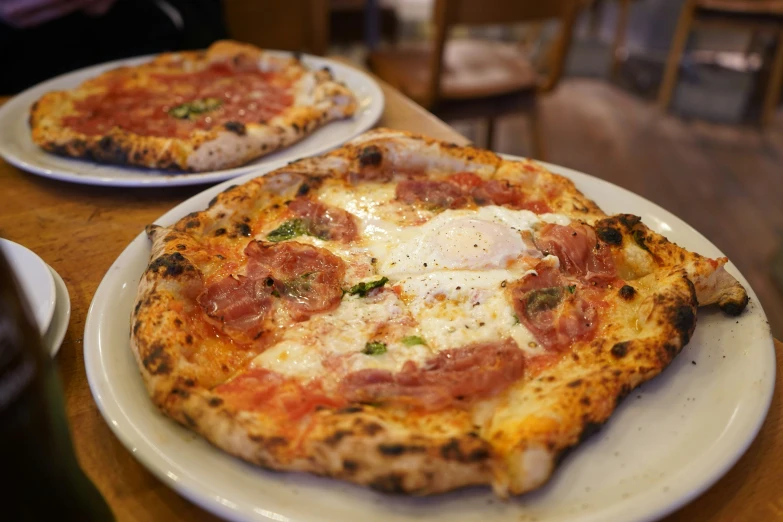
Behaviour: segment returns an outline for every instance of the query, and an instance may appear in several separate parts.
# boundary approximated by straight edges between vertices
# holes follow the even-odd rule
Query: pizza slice
[[[121,67],[106,72],[70,90],[47,93],[31,107],[30,122],[33,142],[52,153],[117,164],[180,171],[199,172],[235,167],[295,143],[329,122],[352,116],[358,107],[355,96],[345,85],[336,80],[329,69],[309,70],[297,57],[282,57],[245,44],[222,40],[203,52],[166,53],[142,65]]]
[[[152,401],[166,414],[229,453],[266,468],[309,472],[358,483],[386,492],[427,495],[470,485],[490,484],[499,496],[517,495],[539,487],[550,477],[560,456],[608,419],[624,396],[665,369],[693,335],[698,304],[718,303],[727,313],[740,314],[748,300],[744,289],[723,268],[724,260],[707,259],[668,242],[631,214],[607,216],[567,180],[530,161],[509,161],[489,152],[381,129],[367,134],[329,154],[297,162],[219,194],[205,210],[188,215],[171,227],[150,226],[151,260],[142,278],[132,319],[131,345]]]

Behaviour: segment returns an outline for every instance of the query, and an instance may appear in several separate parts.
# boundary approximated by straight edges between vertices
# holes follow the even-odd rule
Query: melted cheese
[[[329,368],[339,373],[369,369],[400,371],[408,360],[420,366],[444,350],[511,337],[527,355],[540,355],[543,351],[530,332],[517,319],[505,286],[532,272],[536,264],[542,261],[557,267],[558,259],[554,256],[543,256],[526,236],[544,223],[569,224],[570,218],[555,214],[537,215],[531,211],[492,206],[439,212],[423,211],[418,217],[420,224],[403,226],[409,220],[412,207],[395,202],[394,185],[365,183],[347,190],[342,186],[325,186],[318,197],[322,202],[345,209],[360,220],[361,239],[350,246],[310,237],[300,237],[295,240],[330,250],[346,262],[346,289],[359,281],[370,282],[386,276],[394,289],[368,298],[346,295],[338,308],[330,313],[319,314],[285,330],[282,341],[254,359],[254,365],[307,379],[322,375]],[[386,350],[384,354],[368,355],[363,352],[369,342],[385,342]],[[426,344],[406,345],[403,339],[412,336],[422,337]]]

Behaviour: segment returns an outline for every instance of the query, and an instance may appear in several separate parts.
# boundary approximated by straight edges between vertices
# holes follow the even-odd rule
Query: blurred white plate
[[[503,502],[496,499],[488,488],[473,488],[423,499],[386,495],[335,480],[296,473],[269,472],[239,461],[162,415],[150,402],[129,346],[129,319],[139,280],[147,264],[151,246],[143,232],[122,253],[108,271],[94,296],[85,325],[84,358],[91,391],[109,426],[128,449],[161,480],[192,501],[223,518],[239,521],[388,522],[423,520],[438,522],[528,522],[537,521],[623,522],[646,521],[662,517],[697,496],[727,472],[754,439],[766,415],[774,387],[775,355],[770,330],[764,313],[746,279],[730,263],[728,269],[748,290],[751,300],[747,310],[737,319],[714,309],[699,310],[697,330],[690,343],[661,376],[634,391],[616,411],[604,428],[569,455],[557,469],[549,484],[536,492]],[[633,193],[599,179],[561,167],[548,167],[567,177],[608,212],[631,212],[641,216],[646,224],[684,247],[714,258],[723,255],[713,244],[676,216]],[[189,199],[157,220],[160,225],[169,225],[190,212],[205,208],[210,199],[230,184],[223,183]]]
[[[30,250],[23,246],[6,239],[0,239],[0,246],[8,259],[21,286],[34,320],[41,334],[46,332],[52,319],[55,307],[56,295],[55,283],[47,264],[43,260]]]
[[[71,306],[69,293],[66,285],[62,278],[54,269],[47,265],[47,267],[51,274],[55,282],[56,296],[55,308],[51,322],[43,338],[44,347],[48,349],[51,356],[53,357],[57,354],[66,334],[69,323],[71,312]]]
[[[136,65],[150,60],[152,56],[120,60],[83,69],[54,78],[24,91],[0,107],[0,155],[8,162],[22,169],[42,176],[76,183],[96,185],[153,187],[187,185],[219,182],[272,165],[279,166],[294,160],[326,151],[339,145],[372,127],[382,114],[385,102],[383,93],[378,85],[370,76],[350,66],[325,58],[303,55],[302,59],[307,66],[315,69],[329,67],[337,80],[342,81],[354,92],[359,102],[359,108],[352,118],[329,123],[294,145],[258,159],[242,167],[210,172],[173,174],[165,171],[118,166],[59,156],[45,152],[32,142],[28,122],[30,106],[44,94],[50,91],[71,89],[109,69],[127,65]],[[277,54],[290,56],[291,53],[269,51]]]

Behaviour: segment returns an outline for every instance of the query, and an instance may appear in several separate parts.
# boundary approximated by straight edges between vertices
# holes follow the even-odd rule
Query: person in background
[[[223,15],[221,0],[0,0],[0,95],[12,95],[49,78],[83,67],[111,60],[167,51],[205,48],[215,41],[228,37]]]

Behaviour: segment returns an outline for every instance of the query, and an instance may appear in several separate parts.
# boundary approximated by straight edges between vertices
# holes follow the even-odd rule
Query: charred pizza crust
[[[354,95],[345,85],[336,80],[329,69],[311,71],[295,57],[286,58],[271,54],[249,45],[225,41],[213,44],[206,52],[184,52],[163,54],[146,64],[110,70],[72,90],[46,93],[31,108],[29,121],[34,142],[48,152],[102,162],[151,168],[193,172],[207,171],[238,166],[295,143],[329,122],[352,116],[358,106]],[[241,120],[230,120],[208,128],[194,128],[186,135],[171,136],[133,132],[116,125],[105,131],[86,133],[69,124],[69,118],[80,115],[79,103],[93,97],[105,96],[111,85],[122,85],[124,89],[166,89],[166,85],[154,87],[155,78],[205,71],[211,67],[223,67],[236,72],[259,71],[275,75],[285,81],[287,93],[292,97],[291,105],[270,118],[261,113],[252,120],[253,110],[249,105]]]
[[[190,214],[171,227],[149,226],[147,231],[152,241],[151,261],[140,282],[137,301],[132,316],[131,346],[152,401],[166,414],[229,453],[266,468],[309,472],[363,484],[384,492],[428,495],[470,485],[490,484],[499,496],[517,495],[539,487],[550,477],[562,453],[580,442],[609,418],[619,402],[635,387],[661,373],[688,342],[695,328],[698,301],[719,303],[728,313],[739,313],[748,299],[742,287],[721,268],[725,260],[710,260],[671,244],[631,215],[605,216],[597,206],[575,189],[574,184],[530,161],[507,161],[491,153],[398,132],[378,130],[322,157],[303,160],[219,194],[204,211]],[[392,401],[323,401],[293,421],[281,411],[260,412],[235,402],[231,386],[253,373],[251,361],[269,345],[214,341],[227,331],[206,320],[198,298],[218,271],[236,272],[245,262],[245,244],[268,239],[269,227],[295,198],[309,197],[336,183],[358,190],[368,184],[397,184],[404,180],[437,180],[456,172],[472,172],[485,181],[498,180],[525,187],[525,203],[570,216],[574,232],[596,239],[592,255],[611,259],[620,278],[600,283],[601,323],[598,335],[575,341],[544,364],[532,362],[503,389],[458,406],[429,412]],[[518,295],[529,296],[530,274],[497,290],[508,292],[510,305],[520,310]],[[589,278],[574,284],[577,292],[593,292]]]

